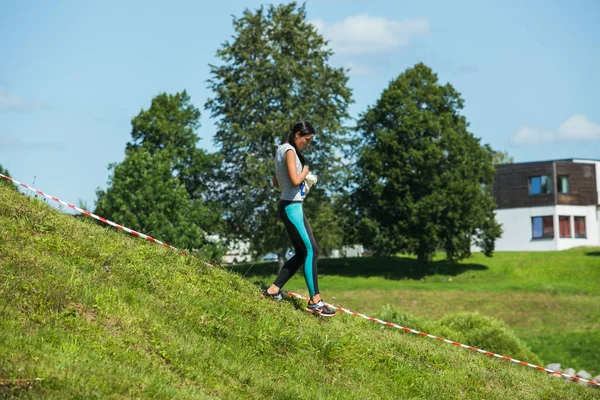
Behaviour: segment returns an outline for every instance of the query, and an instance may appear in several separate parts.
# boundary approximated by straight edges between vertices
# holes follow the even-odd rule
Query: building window
[[[567,176],[558,176],[557,187],[558,194],[559,193],[564,194],[569,194],[570,192],[569,177]]]
[[[586,230],[585,217],[579,216],[575,216],[574,219],[574,225],[575,237],[578,238],[586,238]]]
[[[543,175],[545,176],[538,176],[530,177],[529,188],[530,195],[551,194],[552,192],[552,180],[551,176]]]
[[[560,238],[571,238],[571,224],[570,217],[568,216],[559,216],[559,230]]]
[[[550,238],[554,238],[553,216],[541,216],[539,217],[532,217],[532,238],[535,239]]]

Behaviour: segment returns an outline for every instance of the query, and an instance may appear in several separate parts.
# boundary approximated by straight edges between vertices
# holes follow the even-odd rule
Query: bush
[[[524,344],[504,322],[492,317],[483,316],[477,313],[469,313],[463,312],[448,315],[439,321],[440,326],[447,328],[456,333],[453,339],[462,343],[530,363],[539,364],[541,363],[540,359]]]
[[[433,320],[401,312],[389,305],[385,305],[381,313],[377,314],[377,318],[381,319],[388,322],[392,322],[401,326],[421,331],[425,333],[431,333],[433,331],[439,330],[439,325]]]
[[[514,333],[504,322],[495,318],[481,315],[477,313],[469,313],[465,312],[450,314],[438,321],[408,314],[402,313],[387,304],[378,315],[380,319],[423,332],[495,353],[538,365],[542,363],[538,356],[531,351]]]

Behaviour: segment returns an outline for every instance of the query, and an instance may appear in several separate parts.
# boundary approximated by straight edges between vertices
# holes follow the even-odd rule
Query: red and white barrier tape
[[[169,244],[153,238],[149,236],[118,224],[85,210],[38,190],[7,176],[0,174],[0,178],[3,178],[17,185],[50,199],[54,201],[102,222],[112,226],[118,229],[129,233],[137,237],[140,237],[154,243],[158,244],[176,251],[183,255],[191,257],[199,261],[206,263],[206,262],[197,258],[185,251],[177,248]],[[215,267],[211,265],[207,263],[208,266]]]
[[[471,346],[465,345],[458,342],[439,337],[408,328],[359,313],[334,305],[328,303],[324,303],[329,307],[348,314],[366,319],[380,324],[423,336],[454,345],[458,347],[461,347],[507,361],[511,361],[521,365],[527,366],[559,376],[586,383],[591,385],[595,385],[600,387],[600,383],[588,380],[572,375],[565,374],[559,371],[556,371],[529,363],[484,350]],[[281,290],[290,296],[305,300],[309,300],[308,298],[291,292]]]
[[[600,383],[546,368],[491,352],[432,335],[408,328],[359,313],[332,304],[324,303],[329,307],[333,308],[344,313],[372,321],[386,326],[391,327],[447,343],[470,350],[479,352],[486,355],[526,366],[555,375],[592,385],[600,387]],[[107,224],[136,236],[172,249],[183,255],[191,257],[211,267],[216,267],[197,258],[185,251],[158,240],[151,237],[115,223],[104,218],[60,200],[53,196],[47,194],[2,174],[0,174],[0,177],[5,179],[29,190],[53,200],[70,208]],[[289,291],[285,291],[289,296],[304,300],[310,300],[301,295]]]

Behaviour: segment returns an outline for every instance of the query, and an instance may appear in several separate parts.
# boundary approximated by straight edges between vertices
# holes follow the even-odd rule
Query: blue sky
[[[126,142],[130,140],[130,120],[159,93],[187,90],[193,103],[202,111],[199,146],[213,152],[214,125],[203,105],[212,95],[205,84],[218,47],[233,35],[232,15],[240,16],[246,8],[254,10],[264,2],[228,0],[213,3],[210,7],[199,1],[113,1],[91,2],[67,1],[46,2],[8,0],[0,3],[0,163],[14,178],[71,203],[81,200],[94,207],[96,187],[106,188],[109,163],[122,161]],[[471,132],[496,149],[508,151],[517,162],[575,157],[600,159],[600,23],[600,2],[594,0],[564,1],[452,1],[314,0],[306,2],[308,18],[318,27],[336,53],[330,64],[351,68],[349,84],[355,101],[350,110],[353,118],[375,102],[390,81],[417,62],[424,62],[437,72],[442,83],[450,82],[463,96]]]

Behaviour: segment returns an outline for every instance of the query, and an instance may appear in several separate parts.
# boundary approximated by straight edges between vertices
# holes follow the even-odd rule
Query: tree
[[[334,199],[327,195],[326,190],[315,185],[310,191],[305,200],[305,212],[310,218],[310,223],[321,254],[324,254],[331,250],[340,248],[343,244],[344,233],[340,218],[335,209],[334,204]]]
[[[14,190],[17,190],[18,192],[18,189],[13,183],[8,181],[5,179],[0,177],[0,184],[4,185],[4,187],[10,187]],[[0,165],[0,174],[2,174],[8,177],[11,177],[8,171],[1,166],[3,165]]]
[[[157,152],[153,155],[145,148],[127,149],[125,158],[121,164],[111,164],[109,168],[113,171],[106,191],[97,190],[98,198],[95,213],[104,217],[178,247],[187,248],[198,248],[207,244],[204,231],[212,227],[204,222],[211,220],[210,210],[202,206],[200,200],[191,200],[183,184],[172,173],[171,156],[166,152]]]
[[[209,154],[195,146],[199,139],[196,132],[199,126],[200,111],[191,104],[189,96],[184,91],[173,95],[162,93],[153,98],[151,106],[148,110],[142,110],[132,121],[132,141],[127,143],[124,161],[120,164],[110,164],[109,169],[113,170],[106,192],[98,189],[96,213],[140,231],[177,246],[195,248],[206,245],[207,232],[218,233],[222,224],[220,204],[211,199],[211,188],[218,165],[218,156]]]
[[[403,73],[386,88],[377,102],[359,117],[357,129],[363,138],[355,176],[354,207],[357,218],[359,235],[364,245],[372,248],[377,254],[388,255],[403,252],[416,254],[421,263],[429,262],[437,249],[444,249],[449,260],[459,260],[469,256],[471,243],[480,245],[487,256],[492,254],[495,240],[501,233],[500,227],[494,218],[495,205],[490,190],[494,174],[491,147],[482,145],[468,130],[466,118],[458,113],[463,107],[463,98],[450,84],[439,85],[437,75],[421,62]]]
[[[200,111],[190,103],[190,97],[185,91],[172,95],[163,92],[152,99],[151,107],[147,110],[142,109],[138,115],[132,119],[132,141],[127,143],[127,149],[145,148],[152,155],[158,152],[167,152],[171,160],[172,173],[180,179],[192,199],[207,198],[210,191],[215,189],[212,187],[219,165],[219,157],[215,154],[209,154],[196,146],[199,139],[196,131],[200,126]]]
[[[246,10],[242,17],[233,19],[235,33],[233,42],[225,42],[216,55],[222,62],[220,66],[211,65],[211,78],[207,83],[215,95],[206,102],[206,107],[217,120],[217,130],[215,137],[223,163],[221,169],[223,185],[218,197],[226,208],[225,216],[232,235],[249,239],[255,252],[263,254],[277,248],[281,254],[284,247],[289,245],[285,231],[276,214],[277,189],[272,188],[273,158],[278,146],[296,120],[307,119],[317,127],[316,140],[319,144],[306,151],[309,168],[319,176],[319,187],[330,190],[340,181],[341,161],[347,141],[348,131],[343,125],[351,99],[351,91],[347,86],[348,78],[344,69],[331,67],[327,64],[332,52],[313,26],[307,22],[305,8],[292,4],[262,7],[253,12]],[[316,237],[321,227],[314,225]]]
[[[494,161],[492,161],[494,165],[503,164],[510,164],[514,163],[514,157],[510,156],[509,156],[508,152],[504,151],[496,151],[492,150],[493,160]]]

